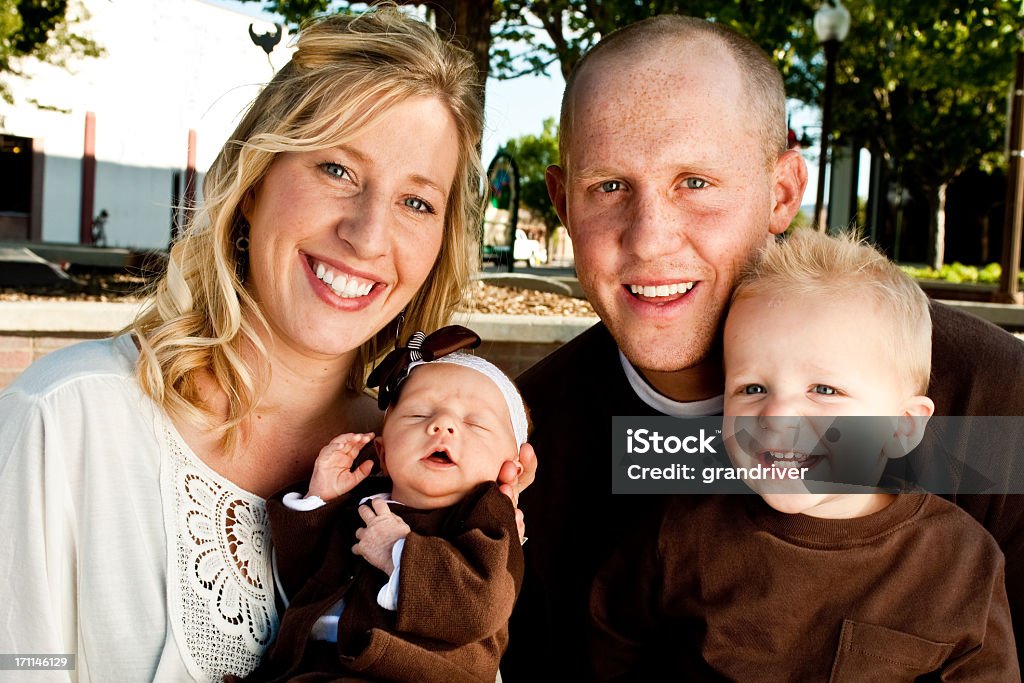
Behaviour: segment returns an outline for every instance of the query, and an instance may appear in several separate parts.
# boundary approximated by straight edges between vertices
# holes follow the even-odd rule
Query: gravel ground
[[[18,301],[35,300],[58,301],[116,301],[133,302],[142,301],[142,291],[148,283],[144,277],[122,273],[77,273],[60,285],[52,286],[5,287],[0,289],[0,301]]]
[[[474,312],[499,314],[578,317],[595,317],[596,313],[590,304],[585,300],[557,294],[525,289],[492,285],[476,280],[471,287],[468,304],[463,306],[463,310]]]
[[[501,314],[578,317],[591,317],[596,315],[589,303],[583,300],[561,295],[524,289],[491,285],[480,281],[473,281],[468,301],[461,309],[472,312]],[[35,288],[28,290],[8,288],[0,289],[0,301],[48,300],[103,301],[116,301],[133,302],[141,300],[140,290],[146,286],[146,280],[141,277],[122,273],[110,274],[86,274],[77,275],[60,288]]]

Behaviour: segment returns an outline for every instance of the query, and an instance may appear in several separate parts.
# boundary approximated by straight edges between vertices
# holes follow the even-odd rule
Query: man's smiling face
[[[715,45],[691,43],[677,48],[665,44],[637,54],[603,56],[588,64],[575,83],[567,169],[554,169],[548,184],[572,236],[580,283],[626,357],[646,374],[675,372],[707,361],[738,272],[771,234],[786,229],[790,217],[777,211],[776,172],[766,160],[764,140],[745,100],[749,97],[735,61]]]

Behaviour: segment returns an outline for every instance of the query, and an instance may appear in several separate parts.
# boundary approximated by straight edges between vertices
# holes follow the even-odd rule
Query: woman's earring
[[[235,249],[236,273],[240,282],[244,282],[248,272],[249,262],[249,252],[250,240],[249,241],[250,228],[248,222],[242,221],[237,231],[237,236],[234,243]]]
[[[395,336],[394,349],[396,350],[399,348],[401,332],[404,324],[406,314],[406,310],[404,307],[399,314],[396,319],[397,323],[396,327]]]

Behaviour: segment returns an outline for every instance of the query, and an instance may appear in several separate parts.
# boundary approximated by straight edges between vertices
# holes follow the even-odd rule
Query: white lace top
[[[0,598],[0,653],[75,653],[75,671],[47,673],[46,679],[111,683],[145,681],[220,681],[224,673],[249,674],[277,628],[264,501],[217,475],[192,453],[163,414],[141,392],[132,374],[138,353],[129,337],[77,344],[55,352],[36,363],[0,395],[0,543],[0,576],[10,588]]]
[[[161,476],[167,534],[174,547],[168,558],[168,604],[175,637],[184,647],[185,664],[193,678],[220,681],[225,673],[248,673],[258,665],[260,656],[275,635],[278,619],[274,599],[269,529],[264,500],[236,486],[216,473],[191,452],[171,427],[166,430],[168,462]]]

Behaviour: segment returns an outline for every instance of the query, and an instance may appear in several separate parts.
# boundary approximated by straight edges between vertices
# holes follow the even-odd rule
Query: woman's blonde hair
[[[890,335],[885,341],[894,367],[911,390],[923,394],[929,385],[931,360],[931,320],[928,298],[918,285],[894,263],[854,232],[832,236],[809,229],[801,229],[768,245],[742,274],[732,294],[732,302],[750,294],[811,295],[826,298],[837,298],[854,293],[858,298],[872,300],[878,305],[878,312],[890,329]]]
[[[431,330],[446,324],[463,295],[469,279],[482,202],[479,189],[482,173],[477,148],[483,126],[482,97],[472,56],[440,38],[432,28],[388,5],[359,16],[330,16],[308,23],[300,32],[295,55],[259,94],[211,167],[203,184],[204,202],[180,240],[171,247],[167,273],[157,286],[154,299],[130,327],[141,349],[136,375],[144,391],[173,417],[218,431],[228,453],[238,444],[238,429],[255,407],[269,378],[269,362],[257,328],[268,324],[244,286],[244,253],[240,248],[246,226],[241,209],[243,201],[264,178],[277,153],[310,151],[335,147],[359,135],[395,105],[414,97],[436,97],[446,106],[456,125],[459,141],[458,167],[447,205],[442,246],[433,269],[407,306],[403,336],[418,329]],[[351,391],[362,390],[367,368],[395,341],[397,321],[391,322],[361,346],[346,383]],[[208,371],[228,400],[227,419],[214,418],[200,397],[196,380],[199,371]],[[243,343],[257,350],[254,368],[240,354]]]

